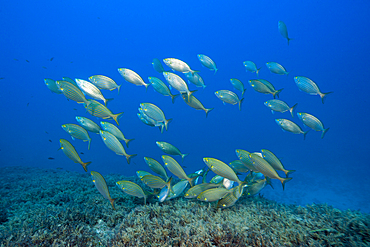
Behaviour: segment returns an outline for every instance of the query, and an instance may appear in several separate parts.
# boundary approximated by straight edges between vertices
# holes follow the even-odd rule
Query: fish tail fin
[[[283,191],[285,188],[285,183],[291,180],[293,178],[282,178],[278,180],[282,181],[281,182],[283,187]]]
[[[310,130],[303,132],[303,135],[305,141],[306,136],[309,131]]]
[[[289,174],[294,172],[297,170],[286,170],[284,172],[286,175],[287,178]]]
[[[134,138],[132,139],[126,139],[124,140],[127,148],[129,147],[129,142],[134,141],[132,140],[136,140]]]
[[[323,93],[319,94],[322,100],[323,105],[325,100],[325,99],[327,95],[332,93],[334,92],[330,92],[326,93]]]
[[[193,77],[195,73],[199,73],[201,71],[197,70],[191,70],[191,73]]]
[[[321,140],[323,138],[326,133],[330,128],[327,128],[322,131]]]
[[[170,97],[171,95],[172,103],[176,102],[175,101],[175,98],[179,96],[181,94],[174,94],[176,95],[171,94]]]
[[[131,155],[125,155],[128,163],[129,165],[130,163],[131,158],[132,158],[136,156],[137,156],[137,154],[133,154]]]
[[[216,67],[214,70],[215,71],[214,74],[215,75],[218,70]]]
[[[239,109],[241,112],[241,105],[244,99],[243,97],[239,102],[238,105],[239,105]]]
[[[114,198],[110,198],[109,200],[112,206],[113,210],[117,210],[115,208],[115,201],[117,198],[112,199]]]
[[[152,84],[150,83],[146,83],[148,84],[144,84],[144,85],[146,89],[146,93],[148,89],[148,87]]]
[[[169,189],[171,193],[175,194],[171,185],[172,179],[174,178],[170,177],[169,180],[168,180],[166,185]]]
[[[168,127],[168,123],[172,121],[172,119],[168,119],[166,120],[165,121],[164,126],[167,132]],[[162,126],[162,130],[163,132],[163,128]]]
[[[193,187],[195,184],[196,179],[201,175],[198,175],[194,177],[189,179],[190,180],[188,180],[191,187]]]
[[[293,118],[294,116],[294,111],[295,107],[299,104],[297,103],[290,108],[289,109],[289,110],[291,114]]]
[[[213,110],[215,108],[207,108],[209,109],[205,109],[206,115],[207,118],[209,112]]]
[[[243,97],[246,90],[245,88],[242,92],[242,95]]]
[[[273,189],[274,189],[273,185],[271,181],[271,178],[267,177],[266,178],[266,184],[270,185]]]
[[[118,91],[118,95],[120,93],[120,89],[122,85],[118,85],[117,87]]]
[[[161,132],[161,135],[163,133],[164,125],[163,123],[162,125],[158,126]]]
[[[106,104],[114,99],[115,98],[108,98],[110,99],[105,99],[104,101],[106,107],[108,105]]]
[[[118,121],[121,116],[122,116],[123,112],[121,113],[115,114],[114,113],[112,118],[116,121],[114,122],[118,123],[116,124],[119,125],[119,122]]]
[[[88,150],[90,150],[91,138],[89,138],[88,141]]]
[[[184,159],[188,154],[181,154],[182,159],[182,163]]]
[[[203,90],[204,89],[208,86],[204,84],[202,86]]]
[[[258,76],[259,72],[261,68],[260,66],[260,68],[256,70],[256,74],[258,78]]]
[[[191,100],[191,95],[198,90],[194,90],[192,91],[188,91],[187,94],[188,98],[188,102],[192,101]]]
[[[275,91],[273,94],[274,100],[277,96],[278,99],[279,97],[280,92],[285,88],[282,88],[282,89]]]
[[[81,164],[83,167],[85,171],[86,173],[87,171],[87,166],[92,162],[82,162]]]
[[[292,39],[288,37],[287,39],[288,47],[291,39],[292,41]]]

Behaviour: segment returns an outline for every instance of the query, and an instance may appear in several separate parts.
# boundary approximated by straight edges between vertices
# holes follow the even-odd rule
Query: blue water
[[[231,1],[184,1],[118,1],[107,3],[103,1],[40,1],[33,2],[7,1],[0,8],[0,45],[1,49],[0,70],[1,121],[0,166],[34,166],[46,168],[61,167],[68,170],[84,172],[81,166],[72,162],[59,149],[59,138],[69,139],[81,155],[83,161],[92,161],[89,169],[105,174],[114,173],[130,176],[137,170],[149,170],[143,159],[144,155],[159,160],[162,153],[156,145],[155,141],[166,141],[176,146],[184,153],[189,153],[182,164],[188,174],[204,167],[202,157],[214,157],[228,163],[236,159],[235,149],[243,149],[252,152],[268,148],[280,158],[287,169],[298,170],[286,186],[285,195],[299,186],[307,193],[321,193],[309,190],[314,184],[320,190],[330,185],[340,192],[347,191],[346,201],[369,201],[369,151],[370,143],[368,94],[370,90],[369,75],[370,3],[362,1],[347,2],[329,1]],[[74,116],[86,116],[98,123],[102,120],[90,116],[82,106],[50,91],[44,84],[44,78],[59,80],[63,77],[86,79],[94,74],[104,74],[122,85],[120,95],[115,91],[102,91],[107,98],[115,98],[108,106],[115,113],[124,112],[119,126],[127,138],[135,138],[126,151],[130,154],[138,154],[128,166],[125,158],[117,155],[107,148],[98,135],[91,133],[91,149],[87,151],[87,144],[79,140],[73,141],[60,126],[66,123],[77,123]],[[116,70],[123,67],[134,70],[147,82],[147,76],[155,76],[165,81],[162,75],[154,70],[151,64],[153,58],[163,59],[169,57],[180,58],[201,74],[207,87],[203,90],[190,84],[190,90],[199,89],[194,95],[208,108],[215,108],[206,118],[204,112],[194,110],[177,97],[175,104],[149,87],[148,91],[125,81]],[[274,118],[288,118],[304,127],[296,116],[292,119],[289,113],[271,113],[263,103],[273,97],[255,92],[248,84],[248,80],[256,79],[256,75],[245,71],[243,64],[247,59],[262,67],[259,77],[270,81],[277,89],[284,88],[279,97],[290,105],[298,103],[297,111],[310,113],[318,117],[330,129],[322,140],[320,132],[310,131],[305,137],[282,131],[275,122]],[[167,118],[173,118],[168,130],[161,134],[159,130],[143,124],[135,115],[141,102],[152,102],[162,108]],[[213,93],[224,88],[236,92],[229,81],[231,77],[242,81],[246,88],[241,112],[236,105],[224,105]],[[315,81],[323,92],[334,91],[323,105],[319,96],[312,96],[299,91],[293,80],[293,76],[306,76]],[[197,57],[199,53],[209,55],[216,63],[219,70],[216,74],[202,67]],[[286,77],[270,73],[264,63],[271,61],[280,63],[291,73]],[[285,22],[291,39],[289,47],[276,26],[280,20]],[[274,181],[275,191],[282,191],[280,182]],[[369,210],[357,203],[351,209]]]

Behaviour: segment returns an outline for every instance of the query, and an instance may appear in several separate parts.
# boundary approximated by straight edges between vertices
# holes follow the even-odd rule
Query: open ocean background
[[[213,157],[228,163],[237,159],[234,149],[243,149],[252,152],[268,149],[281,158],[285,168],[297,170],[283,192],[279,181],[273,181],[275,189],[267,188],[261,192],[268,198],[282,202],[302,204],[313,203],[327,203],[343,210],[347,208],[370,213],[369,182],[370,167],[369,156],[370,146],[369,113],[370,1],[192,1],[185,1],[44,1],[4,1],[0,7],[0,57],[1,113],[0,166],[31,166],[50,169],[60,168],[84,173],[82,167],[67,158],[59,148],[59,138],[70,140],[85,162],[92,161],[88,169],[105,174],[116,173],[131,177],[138,170],[151,171],[142,158],[148,156],[160,161],[164,153],[156,146],[155,141],[166,141],[176,146],[184,153],[189,153],[182,164],[188,174],[205,167],[202,157]],[[109,76],[122,86],[120,91],[102,91],[106,98],[115,98],[108,105],[113,113],[124,112],[119,127],[128,139],[135,138],[126,150],[128,154],[138,154],[128,166],[125,157],[117,155],[107,148],[98,135],[91,133],[91,149],[87,151],[87,143],[80,140],[72,141],[61,125],[67,123],[76,123],[75,116],[86,116],[98,123],[102,120],[88,115],[83,106],[50,91],[44,84],[44,78],[60,80],[64,77],[85,79],[96,74]],[[128,68],[134,70],[148,83],[147,76],[155,76],[165,81],[162,75],[154,70],[151,63],[154,58],[162,59],[170,57],[178,58],[188,63],[192,69],[199,70],[207,86],[204,90],[189,84],[191,90],[199,89],[194,95],[208,108],[214,108],[206,119],[204,111],[197,111],[187,105],[178,97],[173,105],[169,97],[164,97],[149,87],[148,91],[125,81],[118,72],[117,68]],[[261,70],[258,78],[269,80],[277,89],[284,88],[279,97],[291,106],[298,102],[296,112],[308,112],[319,118],[329,130],[322,140],[320,132],[310,131],[305,137],[282,131],[273,119],[287,118],[304,127],[296,115],[292,120],[290,113],[272,113],[263,103],[273,97],[255,92],[247,81],[256,79],[256,75],[246,71],[242,61],[254,61]],[[158,105],[172,121],[168,130],[163,133],[142,123],[136,115],[139,103],[148,102]],[[230,83],[229,78],[237,78],[244,83],[246,90],[241,112],[237,106],[223,104],[213,93],[224,88],[238,93]],[[323,105],[319,96],[312,96],[299,91],[293,80],[293,76],[305,76],[315,81],[323,92],[333,91]],[[290,73],[287,77],[270,73],[264,63],[272,61],[281,63]],[[196,54],[206,54],[215,61],[219,70],[215,73],[201,66]],[[278,21],[285,21],[291,39],[289,46],[278,30]]]

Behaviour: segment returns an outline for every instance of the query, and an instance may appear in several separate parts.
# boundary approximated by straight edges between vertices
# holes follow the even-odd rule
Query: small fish
[[[138,170],[140,171],[136,171],[136,175],[141,179],[143,177],[147,175],[152,175],[152,174],[146,171]]]
[[[50,160],[54,160],[56,158],[50,157],[47,158]]]
[[[299,119],[303,122],[304,125],[316,131],[322,131],[321,139],[322,138],[323,138],[326,133],[330,128],[326,128],[325,130],[323,123],[316,117],[310,114],[306,113],[298,112],[297,114]]]
[[[149,82],[150,82],[156,92],[160,93],[165,96],[170,96],[172,100],[172,102],[173,104],[175,99],[178,95],[179,97],[179,94],[173,95],[170,90],[166,84],[158,78],[156,77],[148,77]]]
[[[244,99],[245,98],[239,99],[239,98],[234,92],[227,90],[218,90],[220,91],[216,91],[215,94],[217,97],[225,103],[228,103],[233,105],[238,104],[239,106],[239,110],[241,110],[241,105]]]
[[[54,57],[52,57],[51,56],[50,61],[53,61]]]
[[[275,111],[283,113],[287,111],[288,111],[291,113],[292,117],[294,117],[294,113],[293,115],[294,110],[297,105],[298,104],[296,104],[291,107],[289,107],[287,103],[281,100],[275,99],[271,100],[269,100],[265,102],[264,101],[264,105],[268,107],[271,111],[273,113]]]
[[[145,193],[141,187],[135,183],[128,181],[123,180],[121,181],[116,182],[116,185],[126,193],[132,196],[134,196],[140,198],[144,198],[144,204],[146,204],[146,197],[147,197]]]
[[[43,69],[48,69],[44,66],[42,66]]]
[[[242,184],[242,182],[235,173],[233,169],[223,162],[217,159],[213,158],[212,158],[207,157],[203,158],[204,163],[215,173],[220,176],[221,176],[230,180],[239,183],[237,184]]]
[[[187,77],[188,81],[189,82],[193,83],[196,87],[202,87],[204,89],[206,86],[203,79],[198,73],[194,73],[188,72],[189,73],[185,73],[186,77]]]
[[[67,98],[75,101],[80,104],[84,104],[89,105],[90,102],[85,98],[85,96],[81,90],[76,86],[66,81],[56,81],[56,84],[61,91]]]
[[[304,131],[295,123],[287,119],[275,119],[276,123],[284,130],[288,131],[295,134],[303,134],[304,140],[306,136],[306,134],[310,131]]]
[[[218,70],[215,63],[211,58],[207,56],[202,54],[198,54],[197,56],[202,65],[203,66],[211,70],[213,70],[216,72],[214,73],[215,75]]]
[[[77,116],[76,117],[76,121],[84,128],[89,131],[94,133],[99,134],[101,129],[98,124],[97,124],[91,120],[85,117]]]
[[[195,179],[198,177],[189,178],[183,169],[178,163],[175,159],[170,156],[166,155],[162,155],[162,157],[161,157],[164,163],[168,170],[176,176],[181,179],[185,179],[190,182],[189,183],[191,187],[194,186]]]
[[[115,210],[115,208],[114,203],[116,199],[112,199],[110,195],[110,193],[108,187],[104,178],[101,174],[95,171],[91,171],[92,180],[98,190],[103,196],[105,199],[109,200],[111,204],[113,209]]]
[[[79,153],[83,155],[85,153],[81,152]]]
[[[164,168],[158,161],[152,158],[148,157],[144,157],[144,160],[151,170],[157,174],[163,177],[166,181],[168,180],[168,176],[165,169]]]
[[[189,154],[183,154],[178,148],[167,142],[163,142],[157,141],[156,143],[159,148],[164,152],[167,154],[172,155],[177,155],[181,156],[183,162],[183,159]]]
[[[88,141],[88,149],[90,149],[91,138],[89,136],[87,131],[82,127],[78,125],[74,124],[63,124],[61,127],[69,134],[71,135],[72,139],[76,138],[84,141]]]
[[[173,70],[184,73],[190,72],[193,73],[198,72],[191,69],[189,65],[183,61],[175,58],[166,58],[162,60],[164,61],[163,62],[169,67]]]
[[[258,79],[256,80],[249,80],[249,83],[256,92],[259,92],[265,94],[272,94],[274,98],[279,97],[280,92],[284,89],[276,90],[272,84],[266,80],[262,79]]]
[[[5,77],[0,77],[0,81],[1,80],[5,79]]]
[[[310,79],[306,77],[301,76],[297,76],[293,78],[300,91],[306,92],[307,93],[311,95],[318,95],[321,97],[322,101],[323,104],[325,99],[327,95],[332,93],[334,92],[322,93],[316,83],[314,82]]]
[[[51,142],[53,141],[49,139],[49,142]]]
[[[164,69],[160,60],[156,58],[154,58],[152,62],[153,67],[157,72],[161,73],[166,72]]]
[[[29,103],[27,103],[27,108],[29,105]]]
[[[24,60],[29,63],[31,62],[28,60]]]
[[[253,163],[254,167],[260,171],[263,175],[272,179],[277,179],[282,183],[283,189],[284,191],[285,183],[291,180],[293,178],[281,178],[277,173],[275,170],[268,162],[258,155],[253,153],[252,152],[249,156],[249,157]]]
[[[125,68],[118,68],[118,71],[121,75],[126,81],[138,86],[145,86],[146,90],[150,84],[145,83],[143,79],[135,72],[129,69]]]
[[[135,139],[126,139],[122,132],[114,125],[108,122],[102,122],[104,121],[100,122],[101,125],[103,130],[107,131],[114,135],[119,140],[123,140],[126,144],[127,148],[129,143]]]
[[[119,94],[121,86],[122,85],[117,85],[115,81],[112,79],[106,76],[102,75],[93,75],[88,78],[91,83],[92,83],[99,88],[102,89],[110,90],[111,91],[116,89],[117,88]]]
[[[281,162],[276,156],[275,154],[270,151],[266,149],[263,149],[261,150],[262,156],[275,170],[283,171],[285,174],[287,178],[289,174],[295,172],[295,170],[286,170]]]
[[[288,33],[287,28],[284,22],[283,21],[279,21],[278,24],[278,29],[280,33],[283,37],[287,39],[287,41],[289,46],[289,41],[292,39],[288,37]]]
[[[105,99],[105,98],[99,89],[93,84],[88,81],[76,78],[75,81],[79,88],[87,95],[97,100],[99,100],[103,101],[106,106],[107,104],[107,102],[113,99]]]
[[[290,73],[288,72],[287,72],[285,68],[280,64],[275,62],[269,62],[267,63],[266,64],[267,67],[270,71],[271,72],[275,74],[282,75],[287,75]]]
[[[230,79],[230,81],[231,83],[235,89],[240,91],[242,92],[242,96],[243,96],[246,89],[245,89],[243,84],[240,80],[234,78]]]
[[[118,155],[121,155],[126,157],[128,164],[130,164],[131,157],[132,158],[134,157],[138,154],[133,154],[131,155],[127,154],[121,143],[119,141],[114,135],[107,131],[102,131],[101,129],[100,134],[102,139],[105,145],[114,152]]]
[[[166,80],[170,85],[181,93],[187,93],[188,95],[189,98],[195,91],[190,91],[186,82],[179,76],[173,73],[169,72],[164,72],[163,74]]]
[[[201,102],[193,95],[192,94],[189,101],[187,94],[181,94],[182,97],[186,104],[187,104],[191,107],[197,110],[201,110],[205,111],[207,117],[209,112],[213,110],[215,108],[205,108]]]
[[[45,79],[44,80],[44,81],[49,90],[54,93],[61,94],[63,93],[59,88],[56,83],[56,81],[52,79],[47,78]]]
[[[191,188],[188,190],[187,191],[184,196],[186,198],[194,198],[198,197],[200,193],[204,192],[206,190],[213,188],[219,187],[221,185],[214,183],[203,183],[196,185]]]
[[[114,114],[105,106],[97,101],[88,99],[84,105],[85,109],[93,116],[98,117],[103,119],[107,119],[111,118],[119,125],[118,119],[119,121],[119,119],[123,113]]]
[[[87,172],[87,166],[92,162],[83,162],[79,156],[75,149],[71,143],[64,139],[60,139],[60,148],[66,156],[76,163],[77,163],[81,164],[86,172]]]
[[[256,73],[257,77],[258,76],[259,70],[262,68],[257,69],[257,68],[254,62],[250,61],[244,61],[243,64],[245,67],[247,71],[254,73]]]
[[[199,194],[197,197],[198,200],[206,202],[211,202],[219,200],[225,196],[229,191],[225,188],[212,188],[207,190],[206,190]]]

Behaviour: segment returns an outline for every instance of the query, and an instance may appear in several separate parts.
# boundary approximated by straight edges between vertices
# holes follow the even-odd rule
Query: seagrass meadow
[[[116,198],[116,210],[112,209],[110,203],[99,194],[91,180],[90,175],[58,169],[45,169],[25,167],[5,167],[0,170],[0,180],[2,185],[0,189],[0,246],[370,246],[370,214],[350,210],[342,211],[325,204],[317,204],[301,206],[282,204],[267,199],[260,195],[249,197],[244,196],[232,207],[223,210],[217,209],[215,203],[204,203],[196,200],[181,197],[159,204],[155,198],[148,198],[148,202],[145,206],[142,199],[126,195],[115,186],[116,181],[124,179],[133,181],[145,187],[137,177],[125,177],[115,174],[105,176],[112,198]]]

